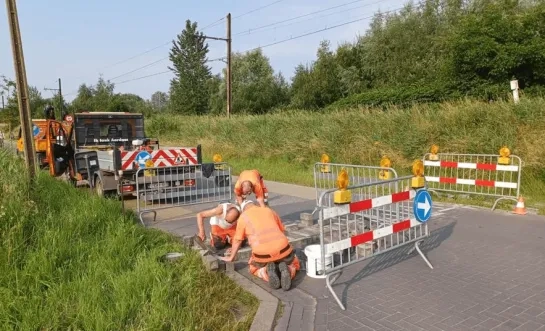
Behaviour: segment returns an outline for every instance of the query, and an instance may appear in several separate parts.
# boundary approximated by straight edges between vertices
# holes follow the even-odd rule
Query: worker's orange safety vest
[[[284,233],[284,227],[278,215],[271,208],[257,207],[253,207],[242,213],[238,221],[243,228],[249,244],[251,248],[254,261],[264,263],[272,262],[280,260],[290,255],[293,249]]]

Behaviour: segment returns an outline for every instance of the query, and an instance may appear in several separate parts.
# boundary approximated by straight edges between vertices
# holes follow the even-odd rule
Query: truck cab
[[[171,149],[160,149],[159,142],[156,138],[149,138],[145,135],[143,114],[135,113],[107,112],[80,112],[74,114],[74,125],[73,144],[75,149],[76,179],[85,181],[100,195],[136,195],[138,191],[138,185],[137,176],[143,176],[144,172],[138,170],[143,168],[156,167],[170,167],[178,165],[193,166],[184,168],[184,172],[195,172],[196,166],[202,162],[200,147],[186,147]],[[142,159],[146,159],[145,165]]]

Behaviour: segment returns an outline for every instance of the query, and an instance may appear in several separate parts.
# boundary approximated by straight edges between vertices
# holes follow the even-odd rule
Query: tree
[[[288,87],[286,81],[280,73],[276,75],[267,57],[263,55],[261,48],[253,51],[245,53],[235,53],[232,57],[232,100],[233,106],[232,113],[249,113],[254,114],[265,113],[278,106],[288,103]],[[227,108],[225,107],[226,97],[225,80],[219,81],[219,78],[214,78],[209,80],[210,90],[215,92],[212,97],[211,104],[215,113],[222,113]]]
[[[77,96],[72,102],[70,107],[72,112],[82,111],[80,110],[91,111],[127,112],[132,112],[149,113],[151,107],[140,96],[133,94],[125,94],[115,93],[115,86],[112,82],[106,81],[101,76],[95,86],[88,86],[85,84],[80,85]]]
[[[168,68],[173,71],[176,76],[171,80],[170,93],[170,105],[172,110],[179,113],[188,114],[203,114],[209,111],[209,104],[210,94],[207,86],[207,82],[211,77],[211,69],[206,65],[207,61],[208,45],[202,32],[197,32],[197,23],[187,20],[185,28],[172,43],[172,47],[169,56],[172,66]]]
[[[161,111],[165,110],[167,106],[169,101],[169,97],[167,93],[159,91],[157,91],[151,95],[150,102],[153,109],[153,110],[157,111]]]
[[[309,68],[301,65],[297,67],[292,86],[292,105],[297,108],[312,109],[321,108],[339,99],[342,95],[343,87],[341,83],[340,67],[337,61],[336,56],[329,48],[329,41],[322,41],[317,52],[317,59]]]

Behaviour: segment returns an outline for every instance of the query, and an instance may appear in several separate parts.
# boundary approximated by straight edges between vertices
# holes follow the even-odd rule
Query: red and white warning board
[[[153,162],[155,167],[160,167],[180,165],[198,165],[197,156],[197,148],[177,148],[175,149],[162,149],[150,152],[149,153]],[[130,170],[134,169],[133,165],[136,160],[138,155],[144,151],[121,151],[122,165],[122,170]]]

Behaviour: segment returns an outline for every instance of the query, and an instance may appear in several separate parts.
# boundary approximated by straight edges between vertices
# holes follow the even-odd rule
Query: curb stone
[[[260,302],[258,310],[257,310],[250,328],[250,331],[272,331],[274,327],[276,314],[279,308],[279,300],[274,296],[263,289],[242,275],[235,271],[227,271],[225,274],[240,286],[254,295]]]

